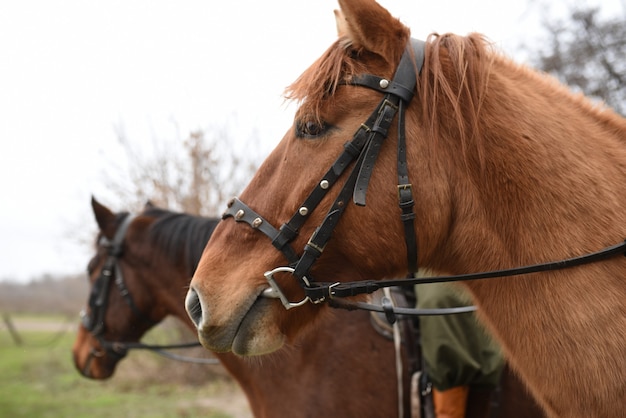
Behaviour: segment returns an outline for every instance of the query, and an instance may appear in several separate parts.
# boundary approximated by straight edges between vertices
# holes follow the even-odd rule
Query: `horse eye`
[[[327,125],[323,122],[305,121],[307,122],[298,121],[296,124],[296,133],[297,137],[302,138],[312,139],[317,138],[323,135],[327,130]]]

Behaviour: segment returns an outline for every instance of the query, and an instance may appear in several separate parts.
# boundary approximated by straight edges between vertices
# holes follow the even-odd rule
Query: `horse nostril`
[[[190,288],[187,294],[185,301],[185,306],[188,314],[195,325],[199,327],[202,320],[202,308],[199,297],[197,293],[194,288]]]

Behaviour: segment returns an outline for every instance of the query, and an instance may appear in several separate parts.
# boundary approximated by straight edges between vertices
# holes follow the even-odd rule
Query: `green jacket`
[[[420,316],[420,324],[422,351],[427,373],[436,389],[444,390],[457,386],[467,385],[486,388],[495,388],[499,383],[501,373],[505,362],[499,347],[478,321],[473,312],[453,315]],[[445,308],[472,305],[471,299],[459,285],[442,283],[416,285],[417,308]]]

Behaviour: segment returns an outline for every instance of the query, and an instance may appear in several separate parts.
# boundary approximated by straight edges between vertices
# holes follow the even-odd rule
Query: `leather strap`
[[[414,223],[415,215],[413,211],[414,205],[412,190],[412,185],[409,181],[408,168],[406,158],[405,117],[403,108],[404,104],[401,101],[398,119],[397,157],[398,191],[399,206],[401,210],[401,220],[403,224],[405,242],[407,254],[407,261],[409,276],[413,277],[414,273],[418,271],[418,249]]]
[[[308,274],[309,271],[313,264],[322,253],[333,231],[344,212],[358,176],[366,153],[362,153],[357,162],[344,186],[328,212],[324,220],[312,235],[304,249],[303,253],[295,268],[293,275],[299,279]]]
[[[260,231],[270,238],[275,248],[282,252],[290,263],[295,263],[298,259],[297,253],[289,243],[295,235],[294,233],[287,234],[288,228],[283,227],[280,231],[273,226],[260,215],[237,198],[232,198],[227,205],[227,209],[222,215],[222,219],[226,219],[231,216],[237,222],[243,222]]]
[[[389,128],[398,109],[397,105],[398,99],[386,94],[384,99],[377,119],[372,128],[369,142],[365,152],[365,157],[362,162],[354,188],[353,197],[354,203],[360,206],[365,206],[366,202],[366,194],[371,176],[381,147],[384,140],[387,136]]]
[[[413,277],[418,265],[418,249],[414,222],[415,218],[412,188],[409,178],[406,156],[405,107],[413,97],[417,81],[417,76],[421,71],[424,59],[425,45],[423,41],[412,39],[407,51],[403,56],[391,83],[377,76],[367,75],[356,77],[352,84],[361,85],[387,94],[382,103],[389,105],[388,117],[381,120],[379,131],[382,136],[374,137],[368,146],[366,159],[361,169],[354,192],[354,203],[364,207],[366,203],[366,193],[375,162],[382,143],[387,134],[387,130],[396,112],[398,113],[397,165],[398,179],[398,195],[405,240],[409,277]]]
[[[382,77],[370,74],[362,74],[354,77],[349,84],[363,86],[372,89],[384,94],[388,94],[399,97],[406,102],[410,102],[414,94],[413,90],[401,84],[395,80],[390,81]],[[388,87],[381,87],[386,85]]]
[[[321,299],[342,298],[371,293],[381,288],[395,286],[403,287],[426,283],[436,283],[485,279],[507,277],[518,275],[527,275],[533,273],[558,270],[570,268],[605,260],[613,257],[626,255],[626,241],[597,251],[576,257],[560,260],[507,269],[456,275],[426,277],[391,280],[376,280],[356,281],[343,283],[315,282],[305,289],[305,294],[313,300]]]
[[[129,214],[125,214],[111,242],[103,236],[102,238],[108,248],[108,255],[98,277],[95,281],[90,293],[88,304],[90,311],[82,316],[82,323],[85,328],[94,335],[100,335],[104,330],[104,322],[108,301],[110,284],[115,272],[117,258],[121,256],[123,252],[123,242],[128,228],[135,217]]]
[[[366,206],[366,193],[374,166],[382,143],[387,136],[388,130],[401,102],[407,104],[412,100],[417,82],[417,77],[421,70],[423,64],[424,50],[424,42],[412,39],[402,57],[391,82],[380,77],[367,74],[355,77],[349,84],[364,86],[386,94],[383,100],[383,106],[381,113],[374,126],[371,140],[367,149],[367,154],[358,177],[354,192],[354,203],[360,206]],[[421,59],[416,62],[416,58]]]

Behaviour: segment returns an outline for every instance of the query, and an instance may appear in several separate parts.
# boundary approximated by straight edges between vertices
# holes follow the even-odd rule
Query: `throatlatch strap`
[[[418,268],[418,253],[417,238],[414,223],[415,218],[412,186],[409,180],[408,166],[406,155],[405,108],[411,100],[400,101],[398,114],[397,155],[398,190],[399,206],[402,212],[401,218],[404,228],[405,241],[407,253],[407,260],[409,276],[414,275]],[[424,60],[425,52],[425,43],[419,40],[411,39],[410,46],[413,54],[413,58],[407,61],[403,57],[395,75],[403,80],[408,80],[407,87],[414,94],[417,84],[417,77],[421,72]]]
[[[412,185],[409,181],[407,164],[406,159],[406,151],[404,103],[400,102],[399,106],[397,151],[398,192],[399,206],[402,212],[401,218],[404,228],[404,233],[407,255],[407,260],[409,276],[413,277],[414,273],[418,271],[418,249],[414,223],[415,215],[413,211],[414,205],[412,190]]]
[[[124,277],[118,262],[116,262],[114,267],[115,277],[115,283],[117,287],[119,292],[127,304],[136,316],[143,322],[147,324],[155,324],[156,322],[150,318],[143,312],[138,308],[133,299],[124,281]]]

